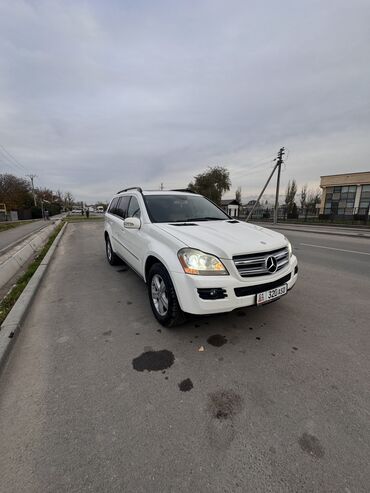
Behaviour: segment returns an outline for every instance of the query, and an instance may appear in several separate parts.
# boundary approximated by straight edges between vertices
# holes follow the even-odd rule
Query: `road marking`
[[[326,249],[343,252],[349,253],[353,253],[362,255],[366,255],[370,256],[370,253],[357,251],[342,249],[330,247],[316,245],[303,243],[299,243],[302,245],[306,246],[319,248]]]

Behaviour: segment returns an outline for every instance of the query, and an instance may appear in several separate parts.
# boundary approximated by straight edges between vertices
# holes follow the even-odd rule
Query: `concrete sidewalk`
[[[257,222],[253,221],[250,223],[260,226],[272,229],[281,230],[314,233],[332,235],[337,235],[351,237],[355,237],[366,238],[370,239],[370,228],[365,228],[346,227],[323,225],[299,224],[288,224],[282,223],[274,224],[270,222]]]

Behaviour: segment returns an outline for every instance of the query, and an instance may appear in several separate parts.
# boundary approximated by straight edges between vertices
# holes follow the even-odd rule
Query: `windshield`
[[[148,212],[151,218],[152,222],[159,222],[163,223],[172,222],[202,221],[221,220],[226,220],[230,218],[221,210],[211,202],[202,196],[193,195],[146,195],[145,200]]]

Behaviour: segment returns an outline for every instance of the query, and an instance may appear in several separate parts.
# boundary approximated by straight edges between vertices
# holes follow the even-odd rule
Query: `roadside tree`
[[[295,179],[291,181],[289,180],[286,193],[285,201],[287,217],[289,219],[294,219],[298,217],[298,213],[297,206],[295,202],[295,198],[297,191],[297,185]]]
[[[8,211],[32,207],[33,201],[30,189],[30,184],[28,180],[9,174],[0,174],[0,203],[5,203]]]
[[[194,177],[194,182],[189,183],[188,188],[205,196],[216,203],[220,205],[223,193],[230,190],[231,182],[229,172],[225,167],[219,166],[213,166],[215,167],[210,167],[204,172]]]

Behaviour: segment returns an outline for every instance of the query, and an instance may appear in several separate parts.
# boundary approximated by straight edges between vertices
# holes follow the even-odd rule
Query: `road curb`
[[[370,236],[367,234],[362,234],[361,232],[357,233],[348,233],[344,232],[324,231],[304,229],[299,228],[295,229],[282,226],[275,226],[268,223],[264,224],[258,223],[249,223],[258,226],[265,227],[269,229],[278,230],[308,233],[321,234],[337,236],[370,239]]]
[[[67,226],[66,222],[50,247],[47,253],[43,259],[22,293],[1,326],[0,333],[0,371],[5,364],[17,337],[21,330],[23,322],[34,297],[37,291],[41,281],[49,265],[55,251]]]
[[[48,240],[50,236],[58,226],[61,220],[58,220],[53,223],[49,224],[32,234],[17,245],[10,251],[0,256],[0,265],[1,273],[0,288],[3,288],[19,271]]]
[[[17,246],[31,236],[41,231],[46,227],[49,225],[45,222],[39,227],[41,228],[34,230],[36,231],[32,231],[24,236],[13,242],[0,250],[0,256],[4,255],[13,248]],[[58,220],[54,221],[52,222],[54,223]]]

